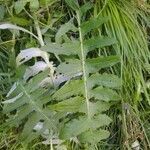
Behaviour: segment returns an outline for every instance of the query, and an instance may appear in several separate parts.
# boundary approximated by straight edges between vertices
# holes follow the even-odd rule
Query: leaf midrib
[[[78,24],[79,34],[80,44],[81,56],[82,66],[83,74],[84,86],[85,96],[87,108],[87,113],[89,120],[91,118],[90,115],[90,105],[88,96],[87,81],[86,65],[85,62],[84,49],[83,40],[83,36],[81,27],[80,12],[78,11],[76,11]]]
[[[44,114],[43,110],[39,107],[37,105],[32,98],[28,93],[22,84],[20,84],[21,89],[22,89],[25,94],[29,99],[29,102],[32,106],[33,104],[33,106],[36,110],[37,111],[48,121],[50,126],[55,129],[56,129],[56,127],[54,123],[54,120],[51,119],[51,120],[47,117],[48,116]]]

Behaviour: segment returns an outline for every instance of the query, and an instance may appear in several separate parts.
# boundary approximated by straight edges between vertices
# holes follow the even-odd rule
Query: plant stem
[[[81,27],[80,13],[78,11],[76,12],[77,14],[77,18],[78,24],[79,28],[78,26],[79,32],[80,43],[81,53],[82,67],[83,73],[84,87],[86,101],[87,109],[87,114],[89,119],[90,117],[90,108],[88,95],[87,84],[87,76],[85,64],[85,58],[86,60],[84,53],[83,39]]]
[[[128,150],[130,150],[130,148],[128,140],[129,140],[127,127],[126,120],[125,106],[125,104],[123,100],[122,101],[122,127],[123,131],[125,138],[124,136],[125,141],[125,145]]]
[[[44,46],[45,45],[44,42],[42,35],[41,30],[39,26],[39,24],[36,16],[34,15],[35,16],[34,19],[35,25],[37,32],[39,41],[41,46]]]

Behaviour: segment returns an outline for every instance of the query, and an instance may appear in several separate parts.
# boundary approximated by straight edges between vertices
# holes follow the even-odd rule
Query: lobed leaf
[[[78,112],[80,107],[84,102],[84,98],[82,97],[77,96],[77,97],[70,98],[66,100],[64,100],[56,104],[52,105],[49,106],[49,108],[56,111],[67,112]]]
[[[32,106],[27,104],[25,105],[21,106],[23,107],[18,108],[18,109],[17,113],[12,117],[14,118],[11,118],[7,119],[7,120],[6,124],[12,127],[20,125],[23,121],[33,110]]]
[[[96,73],[89,77],[88,81],[89,85],[91,88],[95,86],[96,85],[103,86],[111,88],[117,88],[121,87],[121,79],[116,76],[116,75],[104,73],[105,74],[100,74]]]
[[[84,35],[91,31],[91,30],[96,29],[101,25],[103,24],[109,20],[109,17],[106,17],[104,18],[99,15],[98,17],[94,18],[94,17],[88,21],[81,24],[82,34]]]
[[[31,80],[28,84],[20,81],[12,91],[8,97],[8,98],[14,96],[15,99],[16,95],[17,97],[20,90],[21,96],[16,99],[15,100],[15,101],[10,103],[10,101],[9,99],[7,104],[7,99],[5,103],[4,101],[3,113],[7,114],[13,111],[17,112],[16,113],[13,117],[14,118],[10,118],[6,124],[12,126],[18,124],[20,124],[23,120],[23,119],[27,118],[29,119],[33,117],[32,114],[34,114],[38,116],[39,117],[38,120],[43,119],[49,122],[49,127],[55,127],[53,121],[49,119],[48,115],[47,114],[43,108],[43,104],[46,102],[50,101],[48,96],[48,101],[46,96],[45,98],[45,94],[47,91],[47,89],[44,89],[36,85],[42,80],[43,80],[43,77],[47,76],[47,71],[45,72],[43,72],[35,76],[32,80],[32,83]],[[32,120],[35,125],[38,122],[35,122]],[[18,92],[14,91],[17,90]],[[29,129],[32,130],[32,128]],[[27,134],[27,129],[26,132]],[[25,131],[25,128],[24,129]]]
[[[92,131],[90,130],[81,134],[79,137],[80,142],[83,143],[87,143],[87,142],[92,144],[96,144],[101,141],[101,140],[106,139],[109,137],[110,133],[106,130],[98,129],[100,130],[96,130]]]
[[[91,102],[89,103],[90,107],[90,116],[92,117],[97,114],[99,114],[106,111],[110,108],[110,104],[102,101],[99,101],[95,102]],[[85,113],[85,115],[87,111],[87,107],[86,104],[87,106],[86,102],[84,103],[80,106],[78,111],[81,112]]]
[[[28,2],[28,0],[18,0],[20,1],[16,1],[15,4],[15,10],[18,15],[22,10],[23,10],[25,6]]]
[[[109,56],[105,57],[100,57],[89,59],[86,60],[86,68],[88,73],[95,73],[99,71],[100,69],[113,66],[114,65],[120,61],[119,57],[117,56]]]
[[[84,48],[86,51],[87,54],[89,52],[96,49],[97,48],[103,48],[104,47],[114,45],[112,44],[116,43],[116,40],[114,38],[106,37],[97,37],[89,39],[85,41],[84,42]]]
[[[63,127],[60,133],[60,138],[66,140],[64,139],[68,139],[74,137],[75,137],[88,130],[90,130],[88,129],[94,130],[98,128],[103,126],[108,125],[110,124],[111,120],[108,116],[100,114],[101,115],[99,115],[95,117],[90,119],[84,116],[83,116],[78,119],[79,120],[75,119],[65,125],[64,129]]]
[[[78,29],[74,26],[73,21],[74,20],[70,20],[70,21],[66,23],[63,25],[62,24],[58,31],[55,37],[56,44],[57,43],[61,43],[62,41],[61,37],[67,33],[69,31],[71,31],[76,32],[77,30]]]
[[[43,119],[40,113],[34,112],[30,113],[30,116],[29,116],[27,121],[25,125],[24,126],[23,130],[21,134],[21,138],[23,141],[27,139],[29,137],[30,137],[33,131],[33,129],[35,126],[40,120],[41,119]]]
[[[81,73],[82,72],[82,68],[81,61],[78,59],[69,59],[71,60],[67,60],[67,62],[64,62],[60,64],[57,68],[57,71],[60,73],[62,73],[67,76],[72,77],[76,74]]]
[[[41,50],[46,51],[52,53],[56,55],[78,55],[79,47],[80,46],[78,41],[75,41],[71,43],[58,44],[56,43],[49,43],[42,47]]]
[[[107,102],[111,101],[115,101],[120,100],[120,97],[114,90],[101,87],[98,87],[92,90],[91,91],[90,95],[91,93],[91,97],[94,97],[95,99],[102,100]]]
[[[93,3],[89,2],[87,2],[82,6],[81,6],[79,10],[80,12],[81,17],[82,16],[89,10],[93,7]]]
[[[72,96],[83,95],[83,81],[81,80],[74,80],[70,81],[70,82],[66,84],[57,91],[56,91],[52,97],[54,99],[59,100],[63,100],[68,98]]]

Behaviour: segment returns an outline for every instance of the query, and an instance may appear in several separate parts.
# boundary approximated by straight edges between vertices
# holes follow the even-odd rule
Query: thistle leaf
[[[94,38],[89,39],[85,41],[84,40],[84,45],[86,52],[87,53],[91,51],[96,49],[97,48],[101,48],[112,45],[117,42],[116,41],[114,38],[106,37],[96,37]]]
[[[76,32],[77,30],[78,29],[74,26],[73,21],[74,20],[70,20],[70,21],[61,26],[58,31],[55,38],[56,43],[61,43],[62,42],[62,38],[61,37],[67,33],[69,31],[71,31]]]
[[[79,51],[78,53],[79,49],[79,43],[78,41],[74,41],[70,43],[59,44],[55,43],[49,43],[42,47],[41,50],[46,51],[52,53],[56,55],[78,55]]]
[[[84,35],[91,31],[92,29],[96,29],[101,25],[109,20],[109,17],[101,18],[103,17],[99,16],[98,17],[90,19],[89,21],[85,22],[82,24],[81,23],[81,27],[83,35]]]
[[[83,93],[83,81],[81,80],[73,80],[68,83],[64,85],[64,86],[54,93],[53,98],[57,100],[61,100],[66,99],[72,96],[82,95]]]
[[[98,87],[92,90],[91,91],[91,97],[94,97],[95,99],[102,100],[107,102],[111,101],[115,101],[120,100],[120,98],[118,94],[113,90],[101,87]]]
[[[90,102],[89,106],[90,104],[90,116],[93,117],[94,115],[99,114],[106,111],[110,108],[110,104],[102,101],[99,101],[95,102]],[[81,112],[86,113],[87,109],[86,103],[83,103],[80,107],[78,111]]]
[[[23,10],[25,6],[28,2],[28,0],[21,0],[16,2],[15,3],[15,10],[18,15],[22,10]]]
[[[117,56],[110,56],[106,57],[102,57],[104,58],[100,57],[99,57],[91,59],[87,59],[86,62],[86,68],[88,73],[95,73],[99,71],[100,69],[113,66],[114,65],[120,61],[119,57]]]
[[[87,142],[91,144],[95,144],[94,143],[96,144],[101,141],[101,140],[106,139],[108,138],[110,134],[107,130],[103,130],[99,129],[100,130],[90,131],[90,130],[84,133],[82,133],[79,137],[79,141],[80,139],[81,143],[86,143]]]
[[[93,4],[91,2],[87,2],[82,6],[81,6],[79,10],[80,10],[80,12],[81,16],[82,16],[89,10],[93,7]]]
[[[3,102],[4,106],[3,111],[8,117],[6,124],[8,126],[21,126],[23,129],[20,138],[27,143],[41,135],[49,139],[45,140],[53,143],[53,139],[52,130],[54,135],[59,135],[62,140],[68,140],[75,137],[79,139],[81,143],[84,143],[91,148],[93,143],[96,144],[102,140],[109,137],[109,132],[103,129],[111,123],[111,118],[104,113],[109,110],[109,109],[113,103],[109,103],[113,101],[117,102],[120,98],[117,91],[121,85],[121,81],[117,76],[110,74],[99,74],[102,72],[109,71],[112,66],[120,62],[119,56],[103,56],[99,57],[98,53],[93,51],[108,46],[110,46],[116,42],[115,38],[103,37],[94,37],[91,30],[99,31],[99,27],[110,18],[101,18],[101,16],[87,20],[87,11],[91,9],[92,3],[89,2],[83,5],[83,2],[75,0],[65,0],[68,5],[74,10],[70,13],[73,18],[68,22],[64,24],[56,32],[56,36],[51,39],[55,42],[46,43],[46,45],[41,48],[31,48],[23,50],[18,54],[16,61],[18,66],[19,66],[36,57],[40,57],[41,61],[36,61],[33,66],[28,66],[22,79],[18,80],[7,94],[7,100]],[[23,28],[8,24],[0,24],[0,29],[16,29],[32,34]],[[33,8],[33,11],[39,9],[39,1],[37,0],[32,1],[28,0],[30,8]],[[54,68],[53,63],[49,62],[49,56],[47,52],[54,54],[50,58],[54,60],[58,59],[56,63]],[[39,28],[38,25],[36,26],[39,38],[33,34],[37,39],[42,38],[42,34],[38,32]],[[21,12],[26,3],[23,6],[19,8],[18,12]],[[40,1],[45,6],[47,6],[45,1]],[[51,5],[53,2],[47,1]],[[42,135],[46,133],[46,137]],[[80,8],[79,4],[82,5]]]
[[[8,97],[9,100],[5,102],[4,101],[3,113],[7,114],[8,113],[12,113],[10,112],[15,111],[15,114],[10,118],[8,120],[5,124],[8,126],[12,126],[19,125],[23,122],[25,122],[25,124],[23,130],[21,134],[21,139],[26,141],[28,142],[36,137],[41,133],[37,131],[34,132],[33,130],[36,125],[41,119],[44,120],[43,127],[41,130],[42,131],[46,129],[55,129],[55,121],[52,119],[50,114],[52,113],[49,109],[47,112],[47,109],[42,107],[44,104],[49,102],[50,101],[49,98],[51,94],[49,90],[49,95],[45,94],[47,93],[47,89],[45,89],[39,86],[38,84],[47,76],[48,76],[48,71],[46,71],[39,74],[34,77],[27,83],[23,81],[19,81],[16,85],[17,86],[11,93]],[[15,99],[16,97],[15,101],[10,103],[10,101],[9,97],[12,97],[13,95]],[[20,92],[21,96],[20,97],[17,97]],[[27,119],[27,121],[24,120]],[[17,93],[16,91],[17,89]]]
[[[80,134],[90,129],[93,130],[97,129],[98,128],[103,126],[108,125],[110,124],[111,120],[108,116],[104,115],[100,114],[102,115],[99,115],[94,118],[90,119],[86,117],[80,117],[78,120],[76,119],[71,122],[67,123],[64,128],[63,127],[60,134],[60,138],[65,140],[66,139],[67,139],[78,136]]]
[[[89,84],[89,85],[91,88],[96,85],[103,86],[111,88],[117,88],[121,87],[121,82],[120,77],[119,79],[116,75],[110,74],[105,74],[107,73],[101,74],[95,73],[97,74],[93,74],[93,75],[89,77],[89,82],[88,80]]]
[[[77,96],[77,97],[66,99],[68,100],[63,100],[63,101],[53,105],[50,105],[49,108],[56,111],[69,112],[78,112],[80,107],[83,103],[84,102],[84,98],[82,97]]]
[[[62,63],[57,67],[57,71],[60,73],[62,73],[67,76],[72,77],[76,74],[81,73],[82,72],[82,68],[81,61],[78,59],[69,59],[71,60],[67,60],[67,62]]]

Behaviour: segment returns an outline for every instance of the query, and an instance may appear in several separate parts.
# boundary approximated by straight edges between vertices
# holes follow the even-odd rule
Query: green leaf
[[[83,116],[84,117],[80,117],[77,121],[77,119],[75,119],[65,125],[64,129],[63,127],[60,133],[60,138],[66,140],[64,139],[69,139],[73,137],[75,137],[86,131],[90,129],[93,130],[97,129],[98,128],[103,126],[108,125],[110,124],[111,120],[108,116],[104,115],[100,114],[102,115],[99,115],[91,119],[88,118]]]
[[[117,88],[121,87],[121,79],[117,77],[118,76],[112,74],[108,74],[104,73],[105,74],[100,74],[96,73],[98,74],[92,74],[94,75],[90,76],[88,80],[89,80],[88,83],[89,81],[89,85],[92,89],[93,86],[98,85],[107,87],[112,88]]]
[[[13,92],[13,94],[11,94],[11,97],[14,97],[3,102],[5,103],[3,112],[6,113],[10,112],[26,104],[30,103],[30,100],[28,96],[31,96],[29,97],[37,102],[36,100],[39,100],[36,98],[40,98],[40,95],[43,95],[46,91],[46,90],[40,87],[37,83],[40,83],[43,79],[44,76],[45,78],[48,74],[45,73],[47,72],[42,72],[42,73],[36,76],[35,77],[35,78],[30,81],[29,84],[23,86],[21,82],[18,83],[18,87]],[[25,87],[23,88],[25,91],[22,90],[22,87]],[[12,98],[13,99],[15,100],[13,100],[12,102]],[[20,95],[19,98],[18,96],[19,95]],[[28,93],[29,95],[26,94]],[[44,98],[43,96],[42,99]],[[16,98],[16,97],[18,97],[18,98]],[[17,99],[14,99],[14,98],[15,98]],[[38,106],[38,103],[37,104]]]
[[[81,27],[83,35],[87,34],[89,32],[93,29],[96,29],[101,25],[109,20],[109,17],[106,17],[104,18],[100,16],[96,17],[98,18],[94,18],[94,17],[90,20],[86,22],[85,21],[82,25],[81,23]]]
[[[47,110],[44,106],[44,104],[49,102],[50,100],[51,91],[47,89],[40,87],[40,84],[46,76],[48,76],[49,71],[45,71],[37,75],[31,79],[27,82],[23,81],[19,81],[15,88],[15,85],[9,94],[8,93],[8,100],[4,101],[3,113],[7,114],[13,111],[13,113],[9,118],[6,123],[7,126],[16,126],[21,125],[24,121],[24,125],[23,130],[21,134],[21,139],[26,141],[27,142],[35,138],[39,135],[41,131],[43,131],[47,129],[56,129],[55,122],[50,115],[52,114],[51,110]],[[44,120],[43,125],[40,129],[35,131],[35,133],[33,132],[34,128],[36,125],[40,120]],[[17,95],[22,94],[19,96]],[[48,94],[46,93],[49,92]]]
[[[18,15],[22,10],[23,10],[25,6],[28,2],[30,0],[20,0],[16,2],[15,3],[15,10]]]
[[[81,61],[78,59],[72,59],[68,60],[66,62],[62,63],[57,67],[57,71],[60,73],[62,73],[67,76],[72,77],[76,74],[81,73],[82,72],[82,68]]]
[[[86,114],[87,110],[85,101],[83,97],[81,97],[77,96],[77,97],[66,99],[68,100],[64,100],[56,104],[52,105],[51,105],[48,107],[52,110],[63,112],[81,112]],[[93,115],[98,114],[108,110],[110,108],[110,104],[100,101],[96,102],[93,102],[95,103],[90,102],[90,116],[95,116]]]
[[[90,107],[90,115],[92,118],[95,114],[99,114],[103,112],[108,110],[110,108],[110,104],[102,101],[98,101],[96,102],[91,102],[89,103]],[[86,103],[85,103],[81,105],[78,111],[81,112],[85,113],[86,115],[87,109]]]
[[[94,117],[94,118],[90,120],[90,128],[94,130],[100,127],[106,126],[110,124],[112,121],[112,119],[106,115],[104,114],[100,114]]]
[[[26,118],[33,110],[32,106],[27,104],[25,105],[23,105],[20,109],[19,107],[17,113],[13,118],[12,120],[12,118],[8,119],[6,124],[8,124],[8,125],[13,127],[16,126],[17,126],[22,123],[22,120]]]
[[[39,88],[40,86],[40,84],[43,80],[44,79],[48,76],[49,72],[48,68],[47,70],[46,70],[43,72],[37,75],[33,78],[30,80],[29,80],[28,84],[25,85],[25,86],[27,90],[27,91],[32,92]]]
[[[84,98],[82,97],[77,96],[77,97],[66,99],[68,100],[63,100],[63,101],[53,105],[50,105],[49,108],[56,111],[69,112],[77,112],[82,104],[83,104],[84,100]]]
[[[75,11],[77,11],[79,9],[79,5],[77,1],[78,0],[65,0],[65,1],[69,7],[70,7]]]
[[[29,141],[34,139],[33,134],[32,136],[34,126],[36,126],[36,124],[41,120],[39,119],[43,119],[41,115],[39,114],[41,113],[32,112],[30,115],[30,116],[27,121],[20,136],[20,138],[24,141],[28,140]],[[36,133],[35,131],[34,134]],[[28,139],[29,138],[31,139]]]
[[[75,41],[71,43],[65,43],[61,45],[62,44],[50,43],[49,43],[42,47],[41,50],[45,51],[50,52],[56,55],[78,55],[79,51],[78,53],[79,49],[79,42],[77,41]]]
[[[71,31],[76,32],[77,30],[78,29],[74,26],[73,21],[74,20],[70,20],[70,21],[66,23],[63,25],[62,24],[58,31],[55,37],[56,44],[57,43],[61,43],[62,41],[62,36],[64,35],[69,31]]]
[[[88,10],[90,10],[93,6],[94,5],[90,2],[87,2],[82,6],[80,8],[80,13],[82,17]]]
[[[71,137],[75,137],[83,132],[84,132],[89,129],[89,120],[85,117],[80,117],[79,120],[75,119],[65,125],[64,129],[63,127],[60,133],[60,138],[66,140],[66,139],[70,139]]]
[[[70,81],[70,82],[66,84],[61,88],[57,91],[55,93],[52,97],[57,100],[61,100],[66,99],[72,96],[82,95],[83,93],[83,81],[81,80],[74,80]]]
[[[30,0],[30,10],[33,11],[37,11],[39,8],[39,0]]]
[[[81,134],[79,137],[80,142],[83,143],[87,143],[87,142],[92,144],[96,144],[101,141],[101,140],[106,139],[109,137],[110,133],[108,131],[99,129],[100,130],[90,131],[90,130]]]
[[[86,69],[88,73],[95,73],[99,71],[100,69],[113,66],[114,65],[120,61],[119,57],[117,56],[109,56],[105,57],[100,57],[89,59],[86,60]],[[74,75],[82,72],[82,64],[80,60],[78,59],[69,59],[71,60],[67,60],[67,61],[62,63],[58,66],[57,71],[64,74],[68,76],[72,76]]]
[[[92,90],[91,91],[91,97],[94,97],[96,99],[102,100],[107,102],[112,101],[120,100],[120,98],[118,94],[113,90],[101,87],[98,87]]]
[[[91,51],[96,49],[97,48],[101,48],[112,45],[112,44],[116,43],[116,40],[114,38],[106,37],[95,37],[95,38],[87,40],[84,42],[84,45],[86,52],[87,53]]]
[[[95,73],[99,71],[100,69],[113,66],[114,65],[120,61],[119,57],[117,56],[109,56],[105,57],[101,58],[103,57],[99,57],[91,59],[87,59],[86,62],[86,68],[88,73]]]
[[[24,95],[20,97],[13,102],[12,103],[8,103],[6,102],[12,100],[10,99],[6,100],[4,104],[6,104],[3,106],[4,110],[3,108],[3,113],[5,113],[5,114],[10,112],[20,107],[21,106],[22,106],[27,103],[29,102],[27,97],[22,93],[24,92],[21,92],[19,93]],[[21,101],[20,99],[21,97]]]

